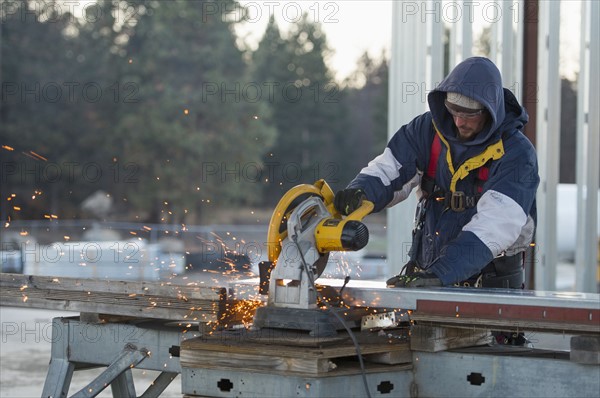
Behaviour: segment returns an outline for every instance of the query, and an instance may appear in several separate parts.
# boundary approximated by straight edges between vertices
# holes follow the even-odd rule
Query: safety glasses
[[[476,118],[481,115],[485,112],[485,109],[476,110],[470,111],[464,112],[466,111],[458,111],[454,109],[453,110],[453,105],[451,104],[446,100],[445,102],[445,106],[449,113],[454,117],[458,117],[462,119],[472,119]]]

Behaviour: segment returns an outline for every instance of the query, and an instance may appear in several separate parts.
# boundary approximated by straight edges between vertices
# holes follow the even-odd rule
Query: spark
[[[2,145],[2,148],[9,151],[14,151],[14,148],[7,145]]]
[[[30,150],[29,153],[30,154],[35,158],[36,158],[40,160],[47,161],[47,158],[44,157],[35,152]]]

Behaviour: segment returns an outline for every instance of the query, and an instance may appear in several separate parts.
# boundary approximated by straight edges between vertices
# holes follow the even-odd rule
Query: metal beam
[[[392,27],[393,34],[392,41],[389,87],[388,137],[391,138],[398,129],[418,115],[427,110],[425,79],[426,56],[427,49],[425,43],[419,43],[419,38],[426,38],[426,24],[421,22],[422,13],[418,11],[419,3],[393,2],[392,11],[393,22]],[[395,274],[399,272],[403,264],[408,261],[408,253],[412,239],[412,221],[416,204],[415,195],[410,195],[405,201],[387,210],[388,239],[387,252],[387,259],[390,274]],[[408,10],[407,7],[417,7],[413,10]]]
[[[577,124],[577,141],[576,171],[577,191],[576,272],[576,290],[586,292],[596,292],[598,288],[597,270],[598,264],[598,204],[599,172],[598,151],[600,144],[600,118],[598,110],[600,106],[599,94],[600,90],[600,79],[598,73],[600,69],[600,6],[598,1],[587,1],[582,2],[580,66],[578,89]]]
[[[515,63],[515,58],[519,56],[514,50],[515,45],[514,44],[515,39],[513,29],[513,9],[518,6],[509,0],[503,0],[501,4],[502,16],[501,47],[501,69],[504,86],[511,88],[515,93],[515,71],[514,67]]]
[[[427,18],[427,31],[430,43],[428,43],[429,51],[429,60],[430,66],[429,70],[427,87],[434,88],[444,79],[444,69],[445,61],[443,40],[444,38],[444,22],[441,17],[439,18]],[[442,8],[442,4],[441,0],[430,0],[432,4],[432,8],[437,10]]]
[[[417,309],[417,300],[429,300],[464,303],[534,306],[551,308],[600,310],[600,295],[587,293],[536,291],[515,289],[492,289],[451,287],[431,288],[386,288],[384,282],[351,281],[344,290],[344,299],[346,304],[354,306],[367,306],[381,308],[399,308],[412,310]],[[336,281],[327,281],[327,285],[338,286]]]
[[[554,290],[556,283],[557,251],[556,245],[557,239],[556,227],[557,223],[557,189],[559,173],[560,119],[560,106],[561,90],[559,71],[559,49],[560,1],[542,1],[539,5],[539,53],[538,73],[539,93],[537,111],[538,116],[537,135],[537,146],[540,180],[540,186],[537,197],[538,213],[537,238],[537,253],[535,265],[535,288],[541,290]]]
[[[491,397],[498,396],[531,397],[590,396],[597,396],[600,388],[600,380],[597,366],[586,366],[572,363],[572,361],[522,355],[513,355],[475,354],[464,349],[459,352],[443,352],[433,353],[419,352],[415,353],[415,367],[413,384],[418,387],[419,396],[428,397],[456,396],[465,397]]]
[[[91,398],[95,397],[113,382],[119,379],[113,393],[126,393],[125,397],[135,397],[135,393],[134,389],[133,380],[131,376],[124,378],[120,376],[125,372],[127,372],[150,355],[148,351],[144,349],[139,350],[135,345],[127,344],[123,350],[120,356],[113,361],[98,377],[72,396],[72,398]]]
[[[139,398],[158,398],[170,384],[178,375],[178,373],[172,372],[161,372],[160,374],[148,388]]]
[[[466,4],[468,3],[469,7],[472,3],[470,1],[466,2],[463,0],[460,8],[464,11],[461,19],[462,23],[461,30],[461,61],[468,58],[472,56],[473,36],[473,31],[472,33],[473,25],[471,20],[471,16],[468,16],[467,12],[469,9]]]
[[[539,10],[538,0],[525,0],[523,4],[523,10],[522,14],[523,24],[523,44],[522,49],[523,61],[521,103],[527,110],[529,115],[529,121],[525,127],[525,134],[536,147],[537,116],[538,88],[537,62],[538,58],[538,31],[539,21],[538,8]]]
[[[451,302],[510,305],[535,306],[551,308],[600,310],[600,294],[586,293],[541,291],[514,289],[491,289],[460,287],[419,288],[387,288],[383,281],[350,280],[343,291],[344,300],[347,305],[363,307],[392,308],[412,310],[417,309],[417,300],[433,300]],[[237,300],[256,300],[258,296],[258,279],[247,280],[232,282],[229,287],[231,298]],[[318,284],[328,286],[338,290],[343,286],[345,280],[337,279],[326,279],[322,278],[317,280]],[[600,319],[594,319],[598,323]]]

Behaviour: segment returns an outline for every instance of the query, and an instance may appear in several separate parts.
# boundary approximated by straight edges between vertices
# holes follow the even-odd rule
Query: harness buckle
[[[450,207],[453,211],[457,212],[461,212],[465,210],[465,199],[466,197],[463,191],[457,191],[456,192],[452,192],[452,194],[450,198]]]

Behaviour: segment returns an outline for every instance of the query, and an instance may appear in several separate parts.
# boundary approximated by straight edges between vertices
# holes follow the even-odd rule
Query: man
[[[409,262],[401,274],[388,280],[388,286],[403,287],[437,286],[467,283],[480,286],[522,288],[524,280],[523,253],[532,241],[536,217],[535,198],[539,180],[535,150],[530,142],[521,132],[528,119],[527,113],[510,91],[503,88],[500,72],[489,59],[474,56],[459,64],[428,96],[429,111],[415,118],[392,137],[383,153],[370,162],[346,188],[336,194],[334,204],[343,215],[352,212],[365,198],[375,203],[374,212],[392,206],[406,198],[416,186],[419,202]]]

